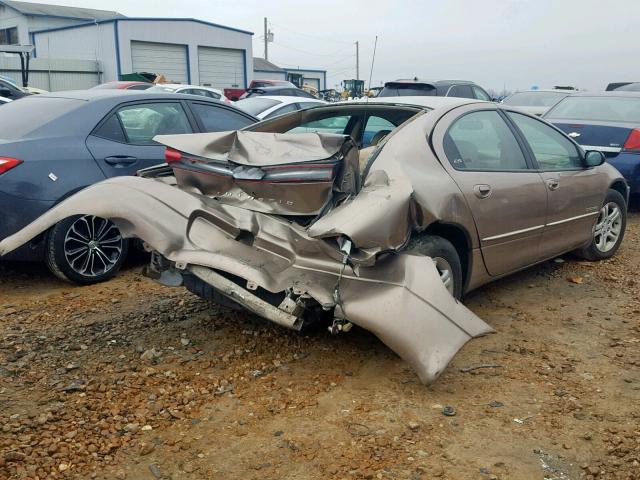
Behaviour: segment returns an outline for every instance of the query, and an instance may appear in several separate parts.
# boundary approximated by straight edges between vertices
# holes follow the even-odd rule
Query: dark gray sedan
[[[135,174],[137,170],[164,162],[164,148],[152,140],[156,135],[210,132],[239,129],[255,122],[254,117],[231,106],[199,96],[103,90],[89,90],[32,96],[4,105],[0,111],[0,204],[3,208],[0,224],[0,240],[11,235],[66,198],[85,187],[109,177]],[[84,284],[105,280],[116,274],[126,256],[128,245],[112,222],[93,216],[75,216],[61,221],[47,232],[12,254],[10,260],[44,260],[54,274],[63,279]]]

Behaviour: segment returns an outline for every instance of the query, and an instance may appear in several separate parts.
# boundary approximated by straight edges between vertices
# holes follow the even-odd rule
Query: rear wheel
[[[91,215],[69,217],[52,227],[47,236],[45,258],[46,264],[53,274],[66,281],[81,284],[91,284],[101,282],[111,278],[118,273],[127,255],[129,242],[121,236],[119,229],[109,220]]]
[[[593,228],[592,237],[590,244],[575,252],[580,256],[591,261],[603,260],[612,257],[617,252],[625,234],[627,210],[625,200],[618,191],[611,189],[608,192],[603,205],[599,213],[597,221]]]
[[[439,275],[445,287],[455,298],[459,299],[462,294],[463,281],[462,268],[460,258],[453,244],[444,238],[439,236],[431,235],[424,235],[413,238],[410,243],[407,250],[410,252],[431,257],[434,262]]]

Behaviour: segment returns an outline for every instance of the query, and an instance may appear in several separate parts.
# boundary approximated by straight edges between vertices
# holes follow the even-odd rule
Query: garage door
[[[210,86],[216,88],[245,88],[245,66],[243,50],[228,49],[207,47],[198,47],[199,85],[206,86]]]
[[[169,81],[179,83],[188,83],[187,64],[187,49],[184,45],[131,41],[131,49],[133,72],[147,72],[161,74],[165,76]]]
[[[303,80],[303,84],[305,84],[315,88],[320,91],[320,80],[316,78],[310,78],[304,77]]]

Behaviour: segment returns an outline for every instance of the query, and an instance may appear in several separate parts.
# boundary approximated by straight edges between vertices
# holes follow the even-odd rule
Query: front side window
[[[522,132],[530,147],[540,167],[544,170],[569,170],[582,168],[582,161],[577,147],[562,134],[558,132],[551,127],[542,122],[527,116],[513,112],[508,112],[509,117],[514,121],[517,126]]]
[[[350,118],[352,117],[348,115],[344,115],[342,116],[334,116],[301,124],[293,129],[289,130],[289,133],[323,133],[344,134]]]
[[[497,111],[477,111],[463,116],[453,122],[446,134],[444,140],[444,148],[447,158],[456,170],[476,170],[501,171],[524,170],[528,169],[524,155],[513,133]]]
[[[117,113],[125,132],[128,143],[139,144],[148,144],[153,143],[153,138],[157,135],[193,133],[181,103],[166,103],[155,103],[134,105],[121,108]]]
[[[199,117],[203,127],[206,132],[212,132],[238,130],[253,123],[248,117],[224,107],[220,106],[201,103],[191,103],[193,112]]]

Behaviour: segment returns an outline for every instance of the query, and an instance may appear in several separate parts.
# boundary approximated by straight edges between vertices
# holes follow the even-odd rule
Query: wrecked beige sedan
[[[264,121],[243,131],[156,137],[167,146],[167,165],[142,171],[139,177],[112,178],[77,193],[13,236],[0,242],[0,254],[6,254],[70,215],[92,215],[112,219],[124,236],[141,238],[153,254],[147,273],[167,286],[184,286],[198,295],[232,306],[241,306],[280,325],[299,330],[309,321],[328,321],[331,332],[347,331],[353,323],[369,330],[412,365],[423,382],[433,381],[467,340],[493,330],[458,301],[462,294],[491,280],[574,249],[589,259],[607,258],[616,253],[624,234],[628,188],[620,174],[597,152],[585,152],[555,128],[537,118],[491,103],[426,97],[322,106]]]

